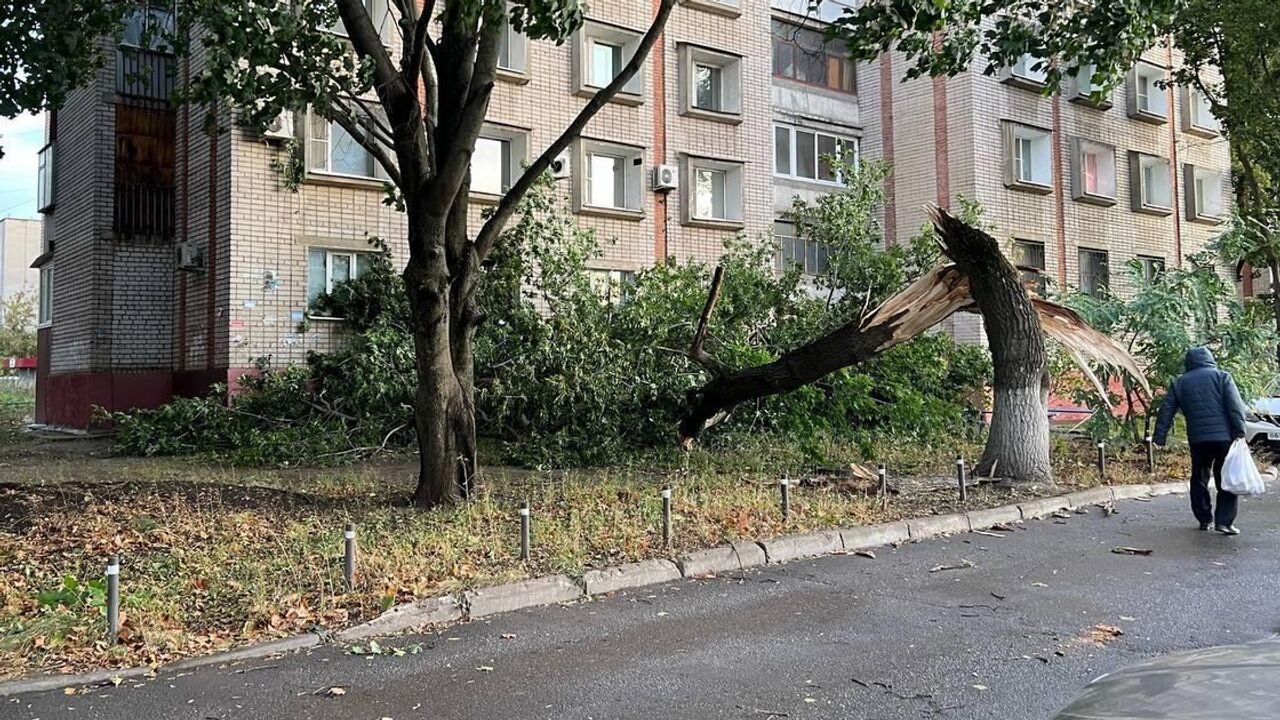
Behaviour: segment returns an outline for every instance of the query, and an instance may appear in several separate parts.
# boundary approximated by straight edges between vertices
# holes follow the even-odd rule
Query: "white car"
[[[1269,396],[1255,399],[1246,415],[1246,439],[1251,446],[1258,447],[1271,445],[1280,448],[1280,397]]]

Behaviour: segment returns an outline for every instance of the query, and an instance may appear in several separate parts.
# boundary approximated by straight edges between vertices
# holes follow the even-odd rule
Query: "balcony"
[[[115,197],[113,228],[118,239],[140,239],[167,240],[172,238],[175,230],[175,189],[171,186],[117,182]]]
[[[117,51],[116,76],[116,91],[121,95],[127,97],[167,102],[172,95],[175,85],[174,57],[168,53],[140,50],[135,48],[123,47]]]

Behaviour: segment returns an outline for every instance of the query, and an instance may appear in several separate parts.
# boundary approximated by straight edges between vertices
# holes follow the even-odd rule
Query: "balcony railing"
[[[116,76],[116,90],[120,95],[145,99],[168,101],[175,87],[174,57],[170,54],[123,47],[117,51]]]
[[[123,238],[172,239],[175,227],[175,192],[173,187],[128,183],[117,183],[115,200],[114,229],[117,236]]]

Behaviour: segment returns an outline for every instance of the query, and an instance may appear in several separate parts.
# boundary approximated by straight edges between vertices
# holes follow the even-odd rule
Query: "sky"
[[[36,209],[37,167],[37,153],[44,144],[44,115],[33,116],[25,114],[13,119],[0,118],[0,145],[5,155],[0,160],[0,217],[39,218]]]

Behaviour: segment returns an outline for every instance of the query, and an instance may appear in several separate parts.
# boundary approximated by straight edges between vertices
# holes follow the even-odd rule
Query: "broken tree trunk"
[[[1048,401],[1049,383],[1044,335],[1036,308],[1018,272],[1001,251],[996,240],[986,233],[970,226],[940,208],[930,206],[928,210],[938,231],[944,252],[968,279],[970,293],[983,318],[994,369],[994,404],[988,440],[975,470],[976,475],[991,475],[997,466],[1003,478],[1023,482],[1052,483],[1049,443]]]

